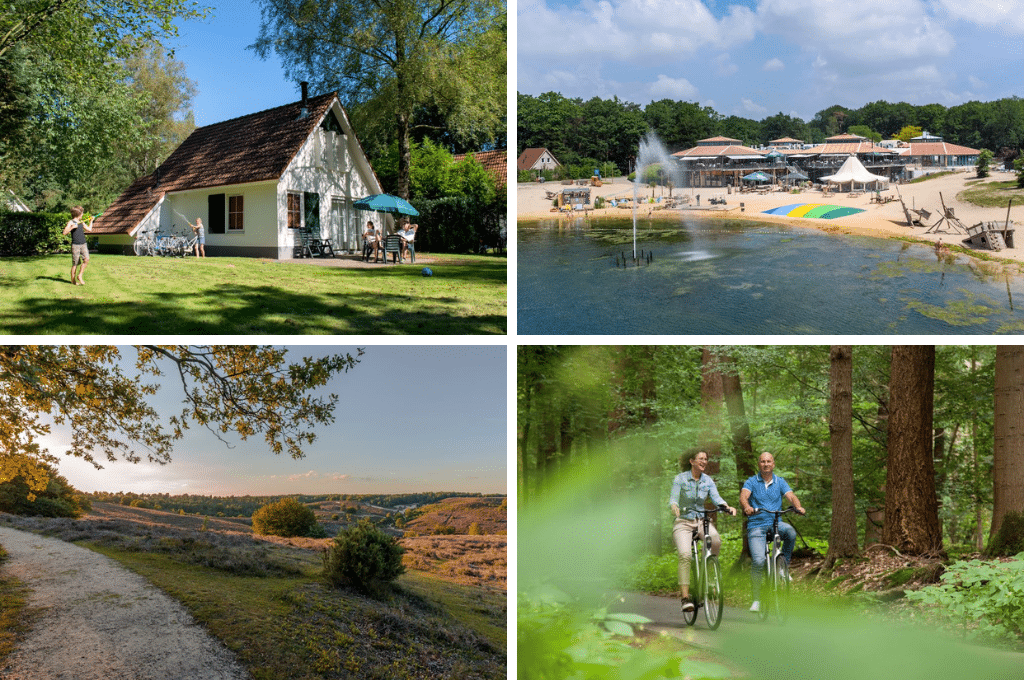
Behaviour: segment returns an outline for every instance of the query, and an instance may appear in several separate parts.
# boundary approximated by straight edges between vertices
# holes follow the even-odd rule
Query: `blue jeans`
[[[765,570],[765,560],[766,534],[771,531],[771,526],[748,528],[748,541],[752,559],[751,572],[753,595],[753,600],[760,600],[761,581]],[[796,533],[792,526],[780,520],[778,528],[783,540],[783,554],[788,564],[791,558],[796,540]]]

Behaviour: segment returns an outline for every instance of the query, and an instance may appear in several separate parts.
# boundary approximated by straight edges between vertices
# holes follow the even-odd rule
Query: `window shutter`
[[[208,213],[209,233],[214,234],[225,234],[225,194],[213,194],[208,196]]]

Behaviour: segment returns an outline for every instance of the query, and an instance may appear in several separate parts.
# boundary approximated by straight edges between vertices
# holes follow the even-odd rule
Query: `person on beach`
[[[92,231],[92,224],[95,216],[90,217],[87,223],[81,220],[84,210],[81,206],[76,206],[71,209],[72,218],[67,223],[63,231],[63,235],[72,234],[72,257],[71,280],[74,285],[84,285],[84,272],[89,261],[89,257],[85,231]]]
[[[195,257],[205,257],[205,235],[204,228],[201,217],[197,217],[195,224],[189,222],[185,217],[186,221],[192,229],[197,239],[194,248]]]
[[[736,510],[728,505],[722,498],[713,479],[703,471],[708,467],[708,453],[699,450],[689,459],[690,471],[679,473],[673,480],[669,502],[670,508],[676,518],[673,527],[673,537],[678,553],[678,578],[680,585],[683,611],[692,611],[695,605],[689,598],[690,563],[691,559],[691,544],[695,531],[699,540],[703,540],[703,521],[696,511],[704,509],[705,502],[709,497],[712,502],[732,515],[736,515]],[[712,553],[718,555],[721,545],[721,539],[713,524],[709,524],[709,531],[712,542]],[[680,458],[680,468],[684,466],[688,455],[684,453]]]

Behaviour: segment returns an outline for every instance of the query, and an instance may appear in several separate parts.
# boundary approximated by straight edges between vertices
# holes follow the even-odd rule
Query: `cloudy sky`
[[[950,106],[973,100],[987,101],[1022,94],[1019,85],[1024,58],[1024,3],[1020,0],[859,0],[855,2],[828,0],[518,0],[517,90],[530,96],[553,91],[568,97],[619,99],[643,105],[664,98],[694,102],[713,107],[717,112],[760,120],[780,112],[807,120],[834,103],[856,108],[876,100]]]
[[[103,471],[79,460],[63,456],[58,470],[78,489],[85,491],[223,495],[269,495],[299,493],[393,493],[427,491],[506,492],[507,355],[505,346],[367,346],[359,366],[335,377],[323,393],[339,395],[335,422],[319,431],[319,437],[301,460],[271,453],[260,435],[246,442],[227,436],[231,449],[199,425],[192,427],[176,445],[171,464],[104,462]],[[152,402],[164,417],[181,412],[181,386],[168,378]],[[294,362],[301,356],[321,356],[332,353],[356,353],[354,347],[291,347],[288,357]],[[70,435],[57,429],[45,444],[58,456],[66,449]],[[133,349],[122,347],[122,356],[134,363]]]

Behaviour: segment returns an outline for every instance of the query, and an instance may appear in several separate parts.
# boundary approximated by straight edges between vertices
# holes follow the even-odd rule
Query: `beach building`
[[[961,170],[973,167],[977,165],[980,150],[945,142],[941,137],[937,137],[925,134],[910,141],[909,149],[901,149],[911,177],[937,172],[951,170]]]
[[[528,148],[523,151],[518,158],[517,163],[517,171],[532,171],[553,170],[561,165],[555,158],[551,152],[545,148]]]
[[[152,174],[137,179],[94,223],[93,234],[98,236],[101,251],[132,253],[135,238],[145,233],[156,232],[192,235],[186,222],[201,217],[206,229],[206,254],[291,259],[300,249],[302,228],[331,240],[335,250],[359,251],[361,236],[368,218],[381,228],[394,223],[388,215],[355,210],[353,203],[360,198],[383,192],[335,92],[310,98],[303,82],[301,101],[196,129]]]
[[[671,154],[682,166],[684,186],[697,187],[709,187],[740,186],[743,176],[759,170],[768,171],[774,163],[774,158],[768,159],[767,153],[743,145],[742,141],[722,136],[718,136],[698,141],[697,146]],[[785,167],[779,166],[781,171],[785,172]]]

